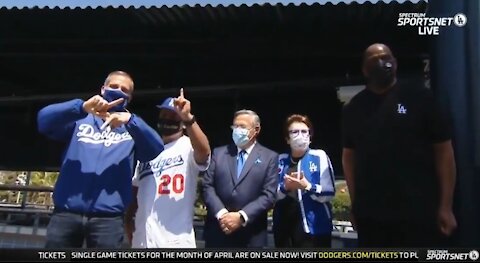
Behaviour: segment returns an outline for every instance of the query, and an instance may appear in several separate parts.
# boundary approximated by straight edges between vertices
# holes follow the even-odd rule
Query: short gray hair
[[[254,125],[260,127],[261,123],[259,115],[255,112],[251,110],[244,109],[236,111],[234,115],[234,120],[237,116],[242,115],[249,115],[254,117]]]

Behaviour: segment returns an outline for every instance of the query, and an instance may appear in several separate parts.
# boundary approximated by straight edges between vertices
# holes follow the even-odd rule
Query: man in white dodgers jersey
[[[157,106],[160,110],[157,128],[165,144],[165,150],[154,159],[146,163],[138,163],[136,171],[132,180],[134,197],[136,197],[126,213],[126,231],[133,248],[195,248],[196,246],[193,226],[194,204],[196,197],[197,177],[200,172],[206,170],[210,163],[210,148],[208,139],[196,122],[195,117],[191,113],[190,101],[184,98],[182,88],[178,98],[167,98],[162,104]],[[185,130],[188,137],[184,135]]]

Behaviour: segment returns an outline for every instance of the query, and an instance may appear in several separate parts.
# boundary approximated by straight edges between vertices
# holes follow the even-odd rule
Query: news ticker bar
[[[13,249],[0,249],[0,261],[41,261],[45,262],[56,261],[150,261],[156,261],[161,260],[173,262],[195,261],[210,262],[214,261],[223,262],[230,260],[256,260],[276,262],[292,262],[343,261],[350,261],[409,262],[456,261],[470,262],[479,260],[480,255],[478,249],[431,249],[417,250],[413,249],[401,250],[394,249],[386,250],[344,249],[340,250],[330,249],[299,249],[279,250],[275,249],[255,250],[221,250],[199,249],[136,249],[114,250],[87,249],[53,250]]]

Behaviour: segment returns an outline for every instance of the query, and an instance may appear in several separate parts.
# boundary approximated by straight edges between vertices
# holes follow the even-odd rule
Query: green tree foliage
[[[31,173],[30,186],[46,186],[53,187],[58,177],[59,172],[50,172],[36,171],[32,171]],[[27,195],[27,203],[30,204],[50,207],[53,205],[51,196],[51,192],[29,192]]]
[[[203,219],[206,217],[207,211],[204,202],[202,192],[202,179],[203,175],[202,173],[198,176],[197,183],[197,189],[195,205],[194,206],[195,216],[199,218],[199,219]]]
[[[349,221],[350,212],[351,208],[350,195],[349,197],[348,189],[345,183],[341,183],[336,186],[337,191],[335,196],[332,201],[332,208],[333,218],[334,220],[343,221]]]
[[[19,204],[22,200],[22,196],[20,192],[16,191],[0,191],[0,202],[2,203],[13,204]],[[2,184],[9,185],[16,185],[18,177],[21,174],[25,175],[26,173],[22,171],[0,171],[0,181]]]

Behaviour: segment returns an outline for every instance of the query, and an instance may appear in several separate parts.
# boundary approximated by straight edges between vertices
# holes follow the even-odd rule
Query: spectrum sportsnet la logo
[[[462,260],[464,261],[469,260],[476,261],[480,258],[480,253],[476,250],[471,250],[470,252],[466,253],[467,252],[462,253],[456,252],[449,252],[449,250],[427,250],[426,260],[445,261],[458,261]]]
[[[454,25],[458,27],[462,27],[466,25],[467,21],[467,17],[462,13],[458,13],[451,17],[426,17],[426,13],[399,13],[398,21],[397,26],[405,26],[418,27],[418,35],[439,35],[439,31],[440,27],[445,27]]]

